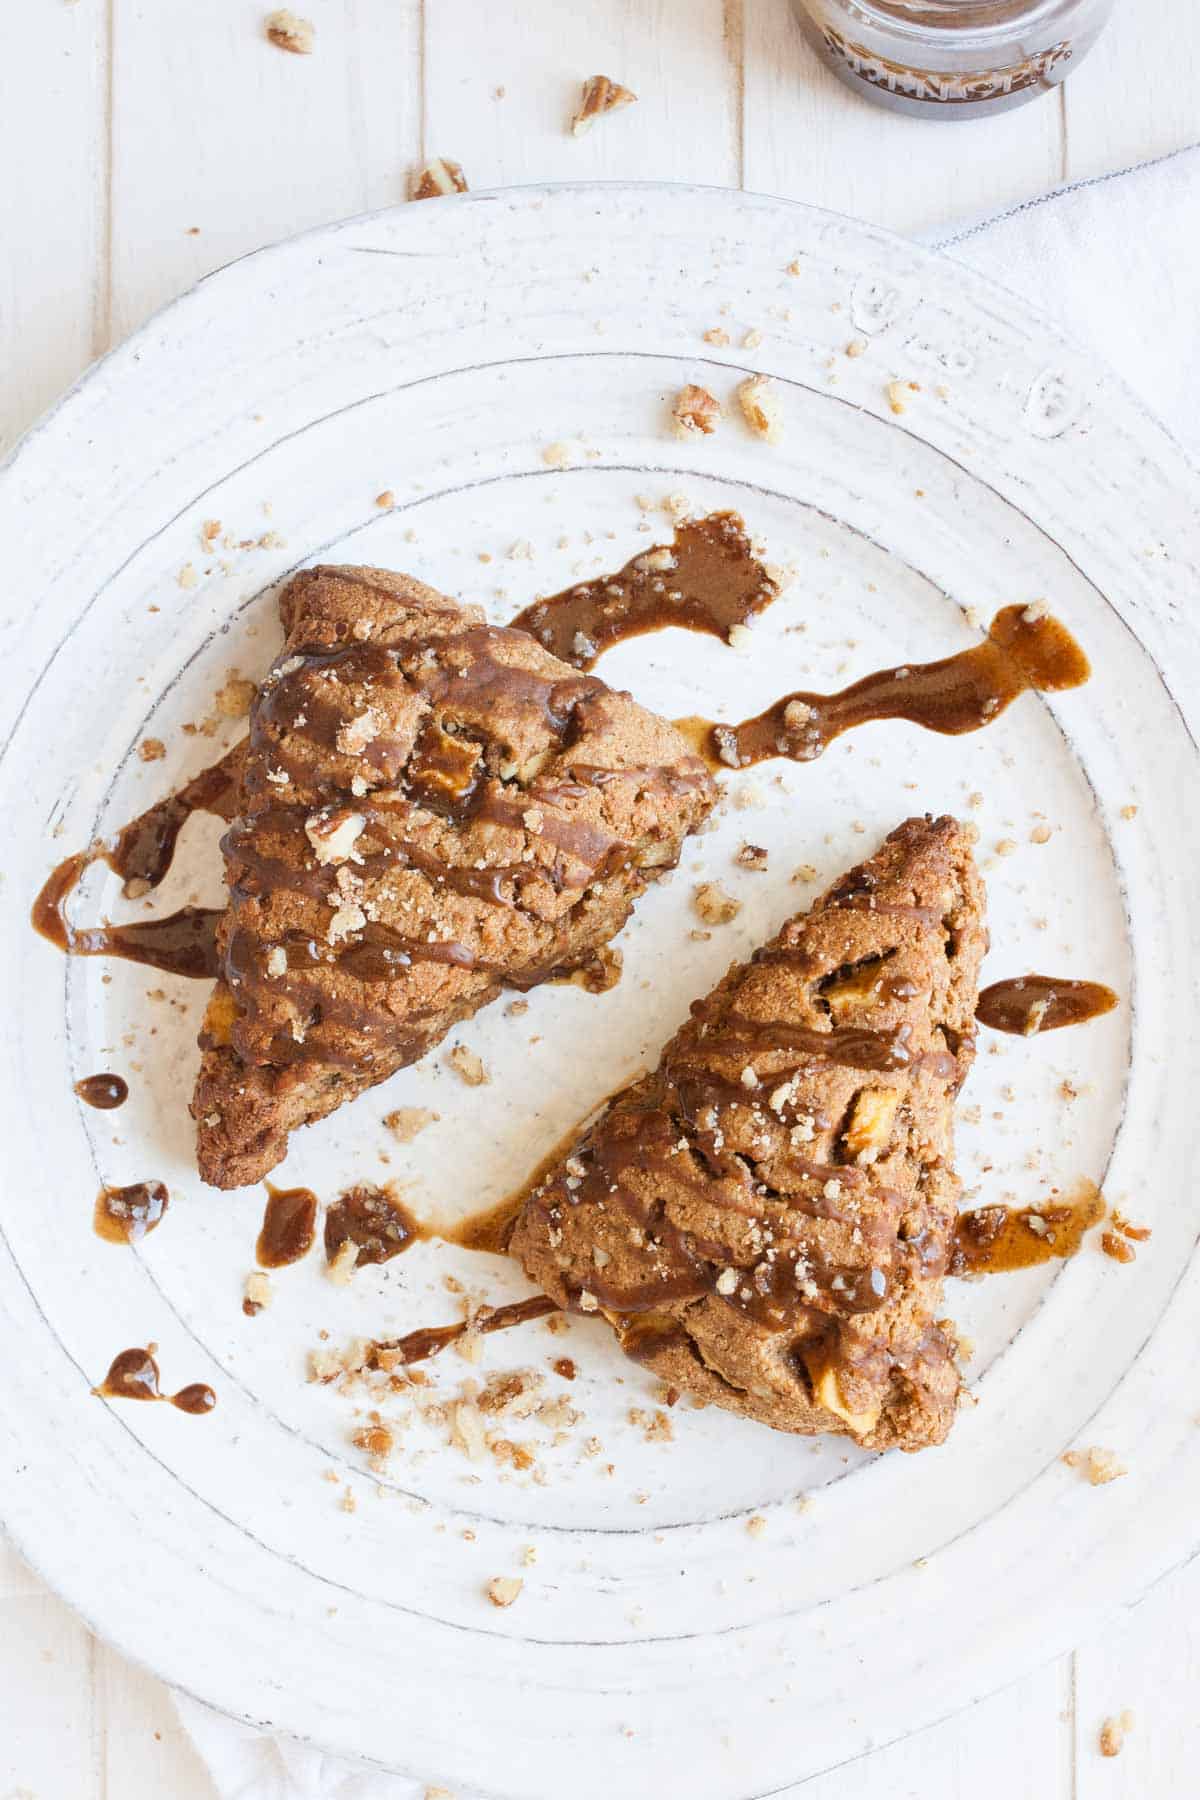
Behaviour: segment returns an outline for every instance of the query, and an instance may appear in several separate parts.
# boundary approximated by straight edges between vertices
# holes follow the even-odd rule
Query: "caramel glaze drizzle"
[[[160,800],[119,832],[115,844],[102,854],[105,861],[124,880],[126,896],[133,899],[160,884],[171,865],[181,829],[193,812],[204,811],[230,821],[235,816],[245,743],[243,739],[179,790]]]
[[[154,1346],[125,1349],[115,1357],[102,1383],[90,1391],[95,1395],[115,1399],[165,1402],[184,1412],[195,1415],[203,1415],[212,1411],[216,1404],[216,1396],[212,1388],[204,1383],[192,1383],[171,1396],[160,1392],[160,1372],[153,1353]]]
[[[209,811],[229,820],[235,811],[244,745],[240,744],[174,794],[166,796],[120,831],[113,845],[71,855],[54,869],[35,900],[30,918],[36,930],[59,949],[71,955],[109,955],[182,976],[211,979],[217,974],[216,931],[221,911],[187,906],[169,916],[117,926],[74,928],[65,914],[67,901],[92,861],[103,860],[122,878],[126,897],[138,898],[160,884],[169,869],[182,825],[194,811]]]
[[[1118,1005],[1118,997],[1112,989],[1100,983],[1031,974],[998,981],[980,993],[976,1014],[981,1023],[994,1030],[1025,1036],[1086,1022],[1108,1013]]]
[[[307,1188],[280,1189],[268,1181],[264,1183],[268,1196],[262,1223],[256,1244],[256,1262],[264,1269],[280,1268],[301,1260],[309,1251],[314,1240],[317,1205],[316,1195]]]
[[[363,1183],[346,1190],[326,1208],[323,1236],[326,1258],[332,1263],[347,1240],[355,1245],[357,1266],[387,1262],[419,1241],[437,1240],[475,1251],[503,1254],[524,1193],[508,1197],[498,1205],[450,1222],[418,1219],[392,1189]],[[276,1269],[293,1264],[308,1254],[316,1236],[317,1197],[309,1188],[280,1189],[266,1181],[268,1197],[256,1246],[256,1261],[263,1269]],[[160,1192],[165,1209],[166,1189],[156,1183],[147,1186]],[[121,1196],[131,1196],[143,1189],[111,1190]]]
[[[333,1263],[345,1242],[351,1242],[356,1248],[356,1266],[387,1262],[423,1237],[439,1234],[421,1225],[397,1196],[386,1189],[362,1184],[345,1191],[335,1203],[327,1208],[324,1227],[324,1248],[328,1260]]]
[[[508,1238],[523,1201],[524,1189],[493,1206],[451,1222],[418,1219],[392,1190],[362,1184],[343,1193],[327,1210],[324,1231],[326,1257],[332,1262],[346,1240],[356,1245],[358,1265],[386,1262],[419,1241],[437,1240],[477,1252],[505,1255]]]
[[[741,516],[728,510],[679,525],[672,544],[639,553],[615,573],[588,580],[525,607],[510,623],[528,632],[555,655],[581,669],[591,669],[602,653],[619,642],[674,626],[730,641],[731,630],[768,608],[780,592],[778,585],[755,556]]]
[[[1073,1256],[1080,1249],[1087,1232],[1104,1218],[1107,1209],[1098,1188],[1090,1181],[1080,1181],[1074,1195],[1039,1208],[1012,1208],[996,1204],[959,1214],[948,1272],[956,1276],[1007,1272]]]
[[[73,956],[109,955],[178,975],[213,978],[217,973],[216,928],[222,915],[220,910],[187,906],[166,917],[120,925],[74,928],[66,918],[65,903],[94,857],[89,853],[78,853],[62,861],[47,880],[34,903],[31,918],[36,931],[62,951]]]
[[[513,1226],[523,1204],[527,1189],[539,1179],[536,1175],[519,1190],[492,1207],[469,1215],[452,1225],[440,1226],[429,1234],[469,1250],[498,1255],[506,1255]],[[552,1154],[555,1161],[562,1152],[557,1150]],[[569,1142],[573,1142],[576,1134],[572,1132]]]
[[[1014,604],[997,613],[983,642],[946,659],[881,670],[834,694],[800,691],[783,697],[761,714],[732,727],[692,716],[675,723],[711,767],[743,768],[779,756],[803,762],[815,760],[843,732],[869,722],[898,718],[940,734],[957,735],[984,728],[1024,691],[1051,692],[1076,688],[1088,680],[1091,670],[1084,652],[1064,626],[1049,615]]]
[[[622,1090],[618,1089],[590,1111],[586,1119],[570,1128],[545,1154],[519,1187],[496,1204],[449,1223],[436,1223],[421,1227],[422,1234],[478,1252],[501,1255],[507,1254],[513,1226],[531,1194],[547,1180],[565,1156],[569,1154],[591,1123],[605,1111],[609,1103]]]
[[[95,1234],[108,1242],[116,1244],[133,1244],[139,1242],[157,1227],[168,1208],[170,1192],[162,1182],[152,1180],[121,1187],[103,1187],[97,1197],[93,1217]]]
[[[128,1085],[122,1077],[111,1073],[103,1072],[83,1078],[74,1085],[74,1093],[88,1105],[99,1110],[112,1110],[122,1105],[128,1096]]]
[[[397,1339],[373,1342],[369,1348],[366,1367],[386,1370],[428,1359],[470,1331],[484,1336],[543,1317],[560,1310],[556,1302],[546,1296],[536,1295],[525,1300],[486,1310],[473,1318],[438,1327],[421,1328]]]

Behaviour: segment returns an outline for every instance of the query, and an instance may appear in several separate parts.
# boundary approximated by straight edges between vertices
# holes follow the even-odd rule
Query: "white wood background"
[[[318,27],[313,57],[287,56],[265,42],[261,22],[272,0],[5,0],[0,58],[0,453],[100,353],[214,266],[301,228],[405,199],[406,170],[423,155],[444,154],[462,162],[473,188],[574,177],[692,179],[808,199],[906,231],[991,211],[1057,184],[1163,153],[1200,138],[1200,7],[1195,0],[1117,0],[1117,18],[1099,47],[1061,93],[1001,119],[954,128],[889,117],[848,96],[813,59],[782,0],[292,0]],[[1175,1574],[1096,1640],[969,1711],[809,1784],[813,1800],[1186,1800],[1200,1791],[1200,1564]],[[105,1647],[0,1544],[0,1800],[210,1800],[215,1791],[160,1684]],[[563,130],[581,78],[599,71],[632,86],[641,102],[574,141]],[[1096,1741],[1103,1718],[1129,1707],[1137,1723],[1119,1759],[1101,1759]]]

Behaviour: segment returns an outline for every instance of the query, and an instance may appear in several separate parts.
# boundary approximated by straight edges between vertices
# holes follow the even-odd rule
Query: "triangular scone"
[[[717,792],[705,768],[671,726],[621,693],[557,660],[524,632],[489,627],[478,608],[460,605],[415,580],[379,569],[319,567],[293,577],[280,599],[287,642],[252,707],[238,815],[223,841],[230,905],[217,936],[222,972],[205,1015],[201,1070],[193,1102],[201,1176],[223,1189],[258,1180],[285,1155],[289,1131],[321,1117],[421,1055],[508,984],[524,988],[586,962],[620,929],[649,878],[676,863],[683,839],[706,817]]]
[[[909,820],[893,832],[876,855],[837,882],[806,915],[797,916],[747,964],[736,965],[665,1048],[657,1070],[623,1092],[524,1205],[510,1243],[531,1278],[562,1305],[607,1316],[625,1349],[675,1387],[783,1430],[846,1433],[868,1447],[914,1449],[942,1441],[953,1419],[959,1386],[952,1339],[936,1320],[961,1189],[952,1162],[952,1108],[973,1056],[978,970],[986,946],[983,891],[965,830],[949,817]]]

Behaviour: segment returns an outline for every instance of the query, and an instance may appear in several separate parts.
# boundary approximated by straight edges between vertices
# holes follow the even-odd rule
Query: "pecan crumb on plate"
[[[441,1121],[438,1112],[423,1108],[407,1107],[396,1109],[385,1115],[382,1122],[401,1144],[409,1143],[432,1123]]]
[[[523,1583],[522,1578],[512,1577],[493,1577],[488,1583],[485,1591],[492,1604],[499,1608],[505,1608],[512,1605],[522,1591]]]
[[[680,436],[708,435],[714,432],[721,416],[721,405],[708,390],[695,384],[687,384],[677,395],[672,407],[672,416]]]
[[[782,435],[782,406],[769,377],[759,374],[747,378],[738,388],[738,397],[746,423],[754,434],[769,443],[777,443]]]
[[[1067,1451],[1061,1459],[1067,1466],[1081,1471],[1092,1486],[1105,1485],[1127,1474],[1128,1468],[1111,1449],[1096,1446],[1081,1450]]]
[[[718,883],[712,882],[699,885],[694,892],[693,901],[697,913],[706,924],[718,925],[731,922],[741,910],[741,903],[728,894]]]
[[[490,1084],[490,1077],[480,1057],[464,1045],[459,1044],[454,1046],[447,1054],[447,1062],[468,1086],[478,1086]]]

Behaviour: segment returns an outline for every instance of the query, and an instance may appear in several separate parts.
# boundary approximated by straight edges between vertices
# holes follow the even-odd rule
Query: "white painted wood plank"
[[[1131,1612],[1116,1620],[1093,1642],[1081,1648],[1076,1657],[1077,1800],[1171,1800],[1196,1793],[1200,1746],[1200,1560],[1163,1581]],[[1129,1709],[1135,1722],[1118,1757],[1109,1760],[1099,1753],[1099,1734],[1105,1720]]]
[[[267,42],[262,25],[269,7],[257,0],[230,0],[218,7],[177,0],[113,0],[113,332],[116,339],[207,272],[241,254],[313,225],[398,200],[419,140],[419,0],[308,0],[300,9],[317,25],[313,55],[291,55]]]
[[[372,211],[407,199],[409,168],[419,154],[423,103],[421,87],[421,0],[345,0],[345,80],[349,113],[348,133],[361,171],[362,196],[358,204]]]
[[[426,120],[424,154],[446,156],[461,162],[471,188],[580,179],[662,179],[738,185],[736,78],[726,55],[723,0],[690,0],[685,6],[654,0],[526,0],[519,9],[481,4],[477,0],[430,0],[426,7]],[[585,78],[601,73],[637,93],[638,102],[602,118],[578,138],[567,130]]]
[[[0,1535],[0,1604],[10,1599],[40,1595],[46,1591],[43,1584],[13,1548]]]
[[[103,1769],[108,1800],[142,1800],[142,1796],[170,1796],[170,1800],[215,1800],[217,1791],[206,1768],[181,1725],[167,1690],[161,1682],[130,1664],[110,1648],[97,1646],[95,1665],[95,1706],[102,1734]]]
[[[28,1792],[46,1800],[137,1800],[162,1793],[174,1800],[214,1800],[216,1789],[180,1723],[166,1686],[93,1638],[67,1607],[52,1596],[16,1552],[0,1541],[0,1795]]]
[[[806,200],[904,232],[919,232],[948,220],[987,213],[1046,189],[1062,178],[1061,108],[1057,96],[1049,96],[1009,114],[967,123],[928,121],[892,114],[852,93],[824,66],[795,21],[790,0],[745,0],[745,181],[746,188]]]
[[[805,1784],[796,1797],[801,1800],[964,1800],[1011,1800],[1020,1795],[1035,1800],[1073,1800],[1070,1707],[1071,1676],[1070,1657],[1031,1674],[1000,1693],[921,1732]]]
[[[1065,87],[1067,170],[1070,179],[1083,178],[1164,154],[1200,140],[1200,11],[1193,0],[1156,0],[1152,7],[1118,3],[1107,31]]]
[[[104,6],[95,5],[35,4],[20,7],[19,43],[13,44],[10,30],[0,66],[0,302],[0,455],[93,357],[105,330],[106,300],[99,276],[104,253],[107,214],[106,17]]]
[[[38,1800],[101,1800],[91,1689],[94,1640],[67,1607],[46,1592],[0,1599],[0,1795],[36,1796]]]

